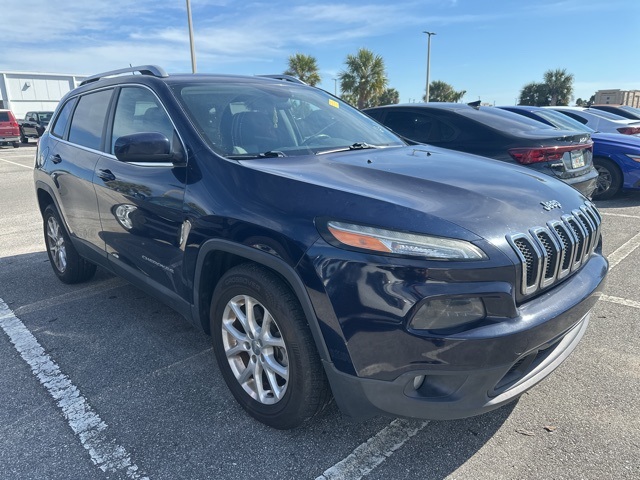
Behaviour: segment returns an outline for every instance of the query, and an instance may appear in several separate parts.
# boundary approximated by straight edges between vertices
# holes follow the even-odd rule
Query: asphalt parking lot
[[[93,281],[72,287],[58,281],[48,263],[32,181],[35,143],[17,149],[0,147],[0,326],[0,479],[97,479],[116,478],[181,479],[258,478],[307,479],[432,479],[447,478],[540,479],[640,479],[640,192],[597,203],[603,216],[604,250],[612,265],[605,293],[594,310],[589,328],[578,349],[554,374],[513,404],[479,417],[451,422],[396,420],[381,417],[364,423],[348,423],[333,404],[308,427],[286,432],[273,430],[249,418],[233,399],[217,370],[208,338],[191,327],[182,317],[122,280],[100,270]]]

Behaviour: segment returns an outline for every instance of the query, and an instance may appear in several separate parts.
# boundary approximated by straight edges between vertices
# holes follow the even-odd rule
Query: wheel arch
[[[248,246],[220,239],[212,239],[205,242],[200,249],[197,261],[194,278],[194,299],[192,317],[205,333],[210,334],[209,319],[210,304],[216,284],[225,272],[237,265],[244,263],[254,263],[276,274],[292,292],[298,300],[304,312],[321,359],[330,363],[330,356],[320,328],[316,314],[304,284],[293,268],[281,259],[273,255]]]

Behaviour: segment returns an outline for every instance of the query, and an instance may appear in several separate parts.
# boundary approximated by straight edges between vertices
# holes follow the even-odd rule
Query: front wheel
[[[96,265],[86,260],[79,255],[72,243],[61,221],[57,211],[51,204],[45,208],[43,215],[44,225],[44,232],[48,256],[54,271],[60,280],[65,283],[72,284],[86,281],[93,277],[96,271]]]
[[[210,313],[210,324],[214,350],[219,367],[227,385],[236,399],[245,410],[256,419],[274,428],[285,429],[295,428],[319,413],[331,399],[326,378],[304,314],[297,299],[285,284],[274,274],[258,265],[243,264],[228,271],[220,280],[213,296]]]

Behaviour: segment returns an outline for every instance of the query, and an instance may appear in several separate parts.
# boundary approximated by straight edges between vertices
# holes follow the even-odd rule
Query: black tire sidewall
[[[80,256],[73,245],[64,225],[57,210],[53,205],[48,205],[43,212],[43,226],[46,248],[49,260],[54,271],[57,276],[62,282],[70,284],[82,282],[92,277],[96,269],[95,265],[88,262]],[[67,265],[65,271],[61,272],[57,267],[55,263],[50,249],[47,231],[49,218],[54,218],[59,225],[60,233],[64,239],[66,254]]]
[[[594,194],[593,197],[596,200],[604,200],[609,199],[616,195],[620,190],[622,182],[622,176],[616,164],[607,158],[597,157],[593,161],[594,165],[604,168],[608,171],[611,177],[611,184],[608,190],[599,195]]]
[[[241,266],[235,268],[224,275],[216,288],[212,300],[210,312],[210,324],[215,356],[224,379],[233,395],[243,408],[259,421],[276,428],[292,428],[305,420],[302,413],[310,387],[306,384],[305,369],[306,357],[312,352],[306,352],[304,339],[300,338],[301,328],[305,328],[303,312],[300,308],[292,312],[282,295],[290,295],[273,274],[258,267],[254,268]],[[253,297],[269,311],[275,320],[285,343],[289,362],[289,378],[286,392],[280,401],[272,405],[265,405],[255,400],[247,394],[237,380],[228,363],[222,341],[221,319],[228,301],[238,295],[247,295]]]

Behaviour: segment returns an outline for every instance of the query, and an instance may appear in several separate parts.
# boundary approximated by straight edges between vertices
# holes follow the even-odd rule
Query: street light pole
[[[422,31],[428,35],[428,44],[427,59],[426,82],[426,91],[425,102],[427,103],[429,102],[430,92],[430,54],[431,36],[437,34],[434,32]]]
[[[337,80],[339,79],[335,78],[333,79],[334,81],[334,96],[337,96]]]
[[[187,11],[188,21],[189,37],[190,41],[190,48],[192,68],[192,73],[196,73],[197,70],[196,65],[196,61],[194,44],[193,29],[192,21],[191,8],[190,0],[186,0]]]

